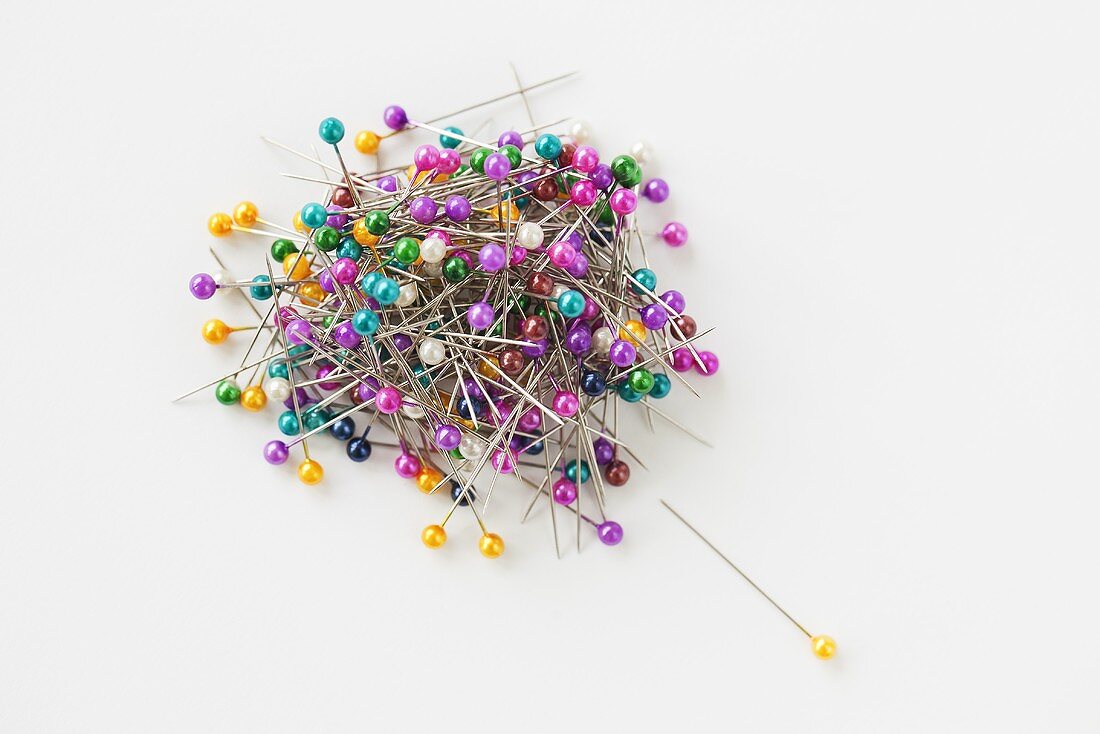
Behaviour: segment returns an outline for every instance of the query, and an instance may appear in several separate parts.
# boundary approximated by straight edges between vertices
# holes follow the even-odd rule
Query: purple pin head
[[[598,526],[597,531],[600,541],[606,545],[613,546],[619,544],[623,538],[623,529],[619,523],[612,521],[606,521]]]
[[[507,145],[512,145],[522,150],[524,146],[522,135],[518,132],[509,130],[502,133],[501,134],[498,139],[498,147],[503,147]]]
[[[674,290],[669,290],[661,294],[660,298],[664,303],[678,313],[682,314],[687,302],[681,292]]]
[[[496,272],[504,268],[507,262],[507,257],[505,251],[501,246],[494,243],[488,243],[479,250],[478,256],[479,262],[484,270],[488,272]]]
[[[270,464],[275,465],[280,465],[285,463],[289,456],[289,450],[286,444],[280,440],[272,440],[265,445],[263,452],[265,460]]]
[[[632,343],[625,340],[619,339],[612,343],[609,353],[610,360],[616,367],[625,368],[633,364],[636,357],[636,350]]]
[[[607,190],[614,184],[615,180],[611,167],[602,163],[597,165],[589,175],[590,180],[601,190]]]
[[[492,325],[495,319],[495,312],[493,308],[489,303],[483,301],[472,304],[467,310],[467,320],[471,327],[475,329],[485,329]]]
[[[498,153],[493,153],[485,158],[484,165],[484,171],[486,176],[495,181],[500,181],[507,177],[511,170],[511,162],[504,154]]]
[[[438,207],[435,201],[427,196],[420,196],[413,200],[409,207],[409,214],[415,221],[421,224],[430,224],[435,218],[438,211]]]
[[[451,195],[446,200],[445,207],[445,211],[449,219],[455,222],[463,222],[468,218],[472,212],[472,207],[468,199],[459,195]]]
[[[189,288],[192,295],[198,299],[202,300],[206,300],[212,297],[217,289],[217,285],[214,279],[211,275],[204,273],[199,273],[192,277],[189,284]]]
[[[336,326],[332,333],[333,339],[339,344],[346,349],[353,349],[358,346],[362,338],[354,329],[350,321],[344,321]]]
[[[435,430],[435,441],[437,446],[442,450],[449,451],[458,447],[461,441],[462,435],[460,430],[455,426],[447,424],[442,424]]]
[[[644,197],[655,203],[660,203],[665,201],[669,195],[669,188],[667,183],[661,178],[652,178],[644,186],[642,192]]]
[[[406,112],[401,106],[395,105],[391,105],[384,109],[383,120],[386,126],[395,131],[404,128],[408,122],[408,118]]]
[[[663,328],[668,320],[668,315],[666,310],[660,305],[654,303],[643,307],[640,311],[641,321],[647,329],[656,330]]]
[[[605,438],[599,437],[593,443],[593,450],[597,464],[604,465],[610,462],[614,457],[615,453],[614,448],[611,442]]]

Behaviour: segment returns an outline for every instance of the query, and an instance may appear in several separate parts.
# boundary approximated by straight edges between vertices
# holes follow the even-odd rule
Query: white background
[[[652,731],[655,727],[737,731],[1098,731],[1097,513],[1100,131],[1100,11],[1095,3],[946,2],[554,3],[264,3],[248,9],[190,3],[180,8],[3,6],[0,29],[3,328],[4,463],[0,475],[0,730],[5,732]],[[555,559],[547,515],[517,523],[525,492],[501,486],[488,520],[509,545],[499,562],[480,558],[470,518],[457,516],[444,551],[427,552],[417,535],[447,504],[394,477],[386,448],[363,466],[345,460],[334,440],[317,441],[327,480],[313,490],[259,458],[277,416],[219,407],[209,393],[174,406],[170,398],[232,369],[235,348],[211,349],[198,336],[204,319],[244,317],[234,298],[197,302],[186,293],[188,276],[214,267],[206,250],[214,243],[241,278],[258,272],[265,243],[242,236],[213,241],[204,220],[248,197],[281,223],[317,190],[277,175],[312,169],[260,143],[257,132],[308,148],[322,116],[379,130],[382,107],[396,101],[424,119],[513,88],[509,59],[528,82],[578,68],[584,76],[531,96],[537,119],[584,116],[606,156],[648,137],[673,196],[641,214],[653,229],[675,217],[692,231],[685,249],[650,248],[663,286],[680,288],[723,363],[716,378],[694,380],[705,401],[681,393],[666,404],[719,447],[711,451],[669,430],[652,438],[639,420],[633,433],[652,466],[610,498],[627,540],[610,550],[586,533],[579,555],[567,530],[563,560]],[[831,663],[814,659],[804,638],[657,504],[667,497],[811,629],[833,634],[841,650]],[[491,118],[493,131],[526,124],[522,106],[504,103],[457,120],[470,129]]]

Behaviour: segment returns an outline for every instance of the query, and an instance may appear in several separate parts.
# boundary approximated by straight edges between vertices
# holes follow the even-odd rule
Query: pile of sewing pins
[[[384,108],[385,135],[365,130],[353,136],[354,147],[375,170],[348,169],[344,122],[330,117],[321,121],[318,132],[331,156],[310,155],[273,142],[324,171],[323,177],[294,175],[316,192],[283,226],[261,216],[257,205],[247,201],[209,218],[208,231],[216,237],[250,238],[258,256],[254,277],[236,281],[223,270],[190,278],[190,293],[202,301],[224,292],[244,296],[258,320],[233,327],[215,318],[202,325],[202,338],[211,345],[237,341],[245,348],[239,368],[190,393],[211,388],[218,403],[257,412],[277,404],[272,428],[278,437],[255,449],[271,465],[296,464],[297,477],[308,486],[321,482],[325,472],[308,447],[312,438],[341,441],[351,462],[366,462],[377,445],[396,447],[395,471],[425,494],[449,497],[420,535],[427,548],[440,548],[448,538],[445,526],[460,507],[477,522],[479,552],[492,559],[504,553],[504,540],[485,525],[486,512],[498,484],[511,483],[530,494],[527,515],[542,501],[548,506],[557,546],[559,513],[575,521],[578,549],[586,526],[608,547],[621,543],[624,528],[607,516],[608,502],[641,462],[624,439],[618,413],[632,403],[650,421],[688,431],[657,405],[675,386],[694,393],[687,374],[713,375],[719,367],[718,358],[697,343],[706,334],[685,311],[687,299],[650,269],[646,244],[679,248],[687,243],[687,228],[673,221],[658,232],[641,232],[635,212],[641,201],[657,206],[670,196],[666,181],[642,175],[652,149],[644,143],[609,159],[590,144],[587,125],[571,119],[502,132],[493,139],[443,123],[477,108],[556,82],[561,76],[427,121],[416,121],[397,104]],[[376,156],[397,135],[422,136],[409,164],[381,170]]]

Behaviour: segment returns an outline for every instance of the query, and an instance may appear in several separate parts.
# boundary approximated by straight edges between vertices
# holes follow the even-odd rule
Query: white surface
[[[682,726],[735,731],[1096,731],[1100,649],[1095,632],[1098,487],[1098,221],[1100,17],[1095,3],[769,3],[625,5],[539,4],[539,22],[524,20],[524,7],[393,3],[261,5],[244,13],[221,4],[166,10],[5,6],[0,42],[5,341],[3,369],[6,461],[0,493],[0,731],[18,732],[578,731]],[[480,558],[469,521],[457,518],[444,552],[426,552],[417,534],[445,505],[393,477],[385,449],[366,465],[348,463],[328,441],[324,488],[311,491],[259,459],[275,417],[224,410],[209,395],[175,406],[168,399],[227,370],[233,355],[203,345],[197,329],[206,317],[238,314],[239,303],[191,300],[186,277],[211,267],[205,217],[247,196],[282,222],[314,189],[276,176],[310,169],[262,145],[257,131],[305,147],[326,114],[375,130],[388,102],[428,117],[511,88],[510,58],[529,82],[577,67],[585,77],[532,96],[536,116],[584,115],[602,151],[624,150],[641,135],[653,142],[673,197],[647,220],[684,220],[692,239],[683,251],[652,247],[662,284],[681,288],[723,362],[719,378],[696,381],[705,403],[678,396],[673,407],[721,447],[712,452],[676,435],[635,433],[654,465],[611,499],[628,539],[612,550],[590,537],[555,561],[546,516],[519,527],[520,490],[504,486],[490,518],[509,546],[498,563]],[[809,627],[837,637],[840,657],[822,664],[796,631],[657,504],[661,495],[674,503]],[[259,244],[242,237],[213,243],[250,276]],[[494,131],[525,122],[518,104],[462,118],[470,126],[492,116]]]

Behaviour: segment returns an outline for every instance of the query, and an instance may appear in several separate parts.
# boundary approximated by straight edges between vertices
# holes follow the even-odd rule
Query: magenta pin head
[[[562,505],[569,505],[577,498],[577,489],[574,483],[563,477],[561,477],[553,483],[553,495],[556,502]]]
[[[331,391],[340,387],[341,383],[336,380],[330,380],[326,379],[337,369],[336,366],[330,363],[326,363],[319,367],[316,373],[316,377],[320,382],[316,383],[321,390]]]
[[[415,151],[413,157],[413,163],[419,171],[430,171],[437,167],[440,157],[440,151],[435,145],[426,144],[418,147]]]
[[[548,252],[551,262],[556,266],[564,269],[574,262],[577,256],[577,252],[570,242],[566,241],[558,241],[551,245]]]
[[[394,465],[396,473],[403,478],[413,478],[419,473],[422,467],[421,461],[413,454],[406,452],[402,452],[395,460]]]
[[[680,347],[673,351],[672,355],[671,364],[672,369],[678,372],[685,372],[689,371],[694,363],[694,358],[690,350],[686,347]]]
[[[631,189],[620,188],[611,195],[609,203],[612,210],[618,214],[622,215],[626,215],[635,211],[637,206],[637,197]]]
[[[515,408],[514,404],[506,400],[499,400],[494,403],[497,415],[490,414],[490,419],[493,424],[498,426],[506,424],[511,416]]]
[[[598,193],[595,184],[590,181],[582,180],[574,183],[570,190],[570,198],[573,204],[580,207],[587,207],[592,205],[596,200]]]
[[[593,171],[599,163],[599,155],[595,148],[587,145],[579,145],[573,153],[572,164],[573,168],[583,173],[589,173]]]
[[[402,401],[401,395],[397,389],[391,386],[386,386],[378,389],[375,395],[375,404],[380,413],[391,415],[395,413],[400,409]]]
[[[585,295],[585,305],[579,318],[586,321],[595,318],[599,312],[599,304],[593,299]],[[578,261],[583,255],[583,254],[578,256]]]
[[[300,317],[298,313],[292,306],[282,306],[275,316],[276,323],[280,328],[284,328],[286,324]]]
[[[509,474],[513,472],[515,467],[514,459],[510,451],[498,449],[494,451],[491,459],[493,467],[502,474]]]
[[[579,399],[576,393],[566,390],[558,390],[555,394],[552,403],[552,408],[557,415],[568,418],[576,414],[579,409]]]
[[[542,418],[541,411],[536,407],[531,407],[524,412],[520,417],[518,421],[518,427],[524,431],[530,432],[536,430],[542,426]]]
[[[436,168],[440,174],[449,175],[457,171],[461,165],[461,156],[456,150],[450,149],[444,149],[439,152],[439,156]]]
[[[354,282],[358,275],[359,269],[356,261],[345,257],[336,259],[331,268],[331,274],[333,279],[338,283],[344,285],[348,285]]]
[[[452,246],[451,237],[447,232],[439,229],[432,229],[427,232],[425,239],[429,237],[435,237],[441,239],[448,248]]]
[[[695,363],[695,369],[701,374],[709,376],[715,374],[719,368],[719,362],[718,358],[713,352],[707,351],[699,351],[699,361],[703,364]]]
[[[683,224],[674,221],[666,224],[661,233],[662,238],[669,246],[676,247],[682,246],[687,242],[688,236],[687,228]]]

